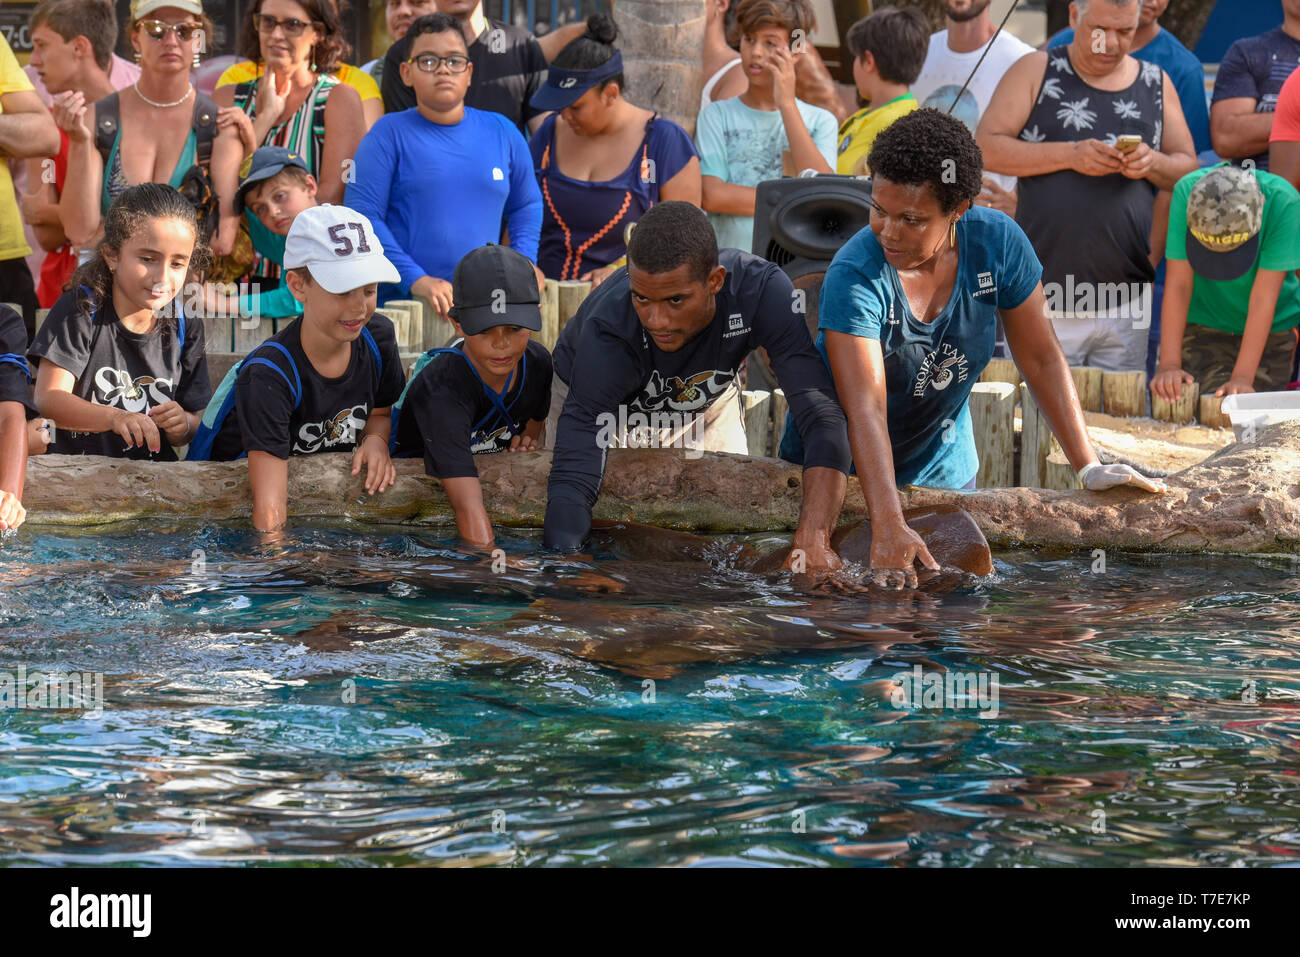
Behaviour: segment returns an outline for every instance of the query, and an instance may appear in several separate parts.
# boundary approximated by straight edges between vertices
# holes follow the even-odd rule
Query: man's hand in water
[[[881,587],[916,589],[918,584],[915,562],[920,561],[923,566],[937,572],[941,568],[929,552],[921,536],[903,521],[896,524],[873,527],[870,576],[875,584]]]
[[[1079,470],[1078,477],[1084,488],[1091,491],[1101,491],[1128,484],[1149,492],[1162,493],[1167,492],[1167,487],[1163,482],[1143,475],[1127,465],[1116,464],[1104,465],[1095,461]]]
[[[816,533],[804,536],[796,531],[791,552],[782,568],[798,573],[821,571],[832,571],[840,569],[844,563],[830,545],[828,536],[824,533]]]

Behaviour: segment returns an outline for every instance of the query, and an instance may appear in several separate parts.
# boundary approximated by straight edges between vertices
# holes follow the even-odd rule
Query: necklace
[[[176,107],[187,101],[194,90],[193,85],[188,85],[186,94],[180,98],[170,103],[162,103],[154,101],[145,96],[139,88],[138,80],[133,84],[133,88],[139,97],[149,105],[157,109],[166,109]]]

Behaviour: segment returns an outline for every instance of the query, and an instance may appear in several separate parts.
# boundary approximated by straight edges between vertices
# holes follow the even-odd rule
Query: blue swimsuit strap
[[[452,353],[462,357],[492,403],[494,408],[471,428],[471,434],[477,432],[495,415],[500,415],[512,435],[520,434],[524,430],[514,419],[509,410],[522,395],[527,371],[527,355],[526,350],[521,359],[521,375],[518,394],[507,405],[502,398],[510,391],[513,374],[512,370],[501,393],[497,392],[486,384],[470,359],[463,351],[453,346],[429,350],[430,356],[442,353]]]

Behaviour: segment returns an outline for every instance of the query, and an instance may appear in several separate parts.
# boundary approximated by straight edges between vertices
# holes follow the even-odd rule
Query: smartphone
[[[1127,153],[1136,149],[1143,141],[1141,136],[1137,134],[1125,134],[1117,137],[1115,146],[1122,152]]]

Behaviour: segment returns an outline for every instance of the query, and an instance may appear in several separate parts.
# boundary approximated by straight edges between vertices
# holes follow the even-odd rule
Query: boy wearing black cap
[[[366,469],[366,489],[372,494],[386,490],[397,477],[389,455],[390,408],[401,394],[405,378],[391,321],[375,312],[377,285],[398,277],[367,217],[345,207],[325,204],[300,213],[287,236],[285,262],[289,287],[304,304],[304,314],[255,350],[240,365],[232,396],[220,389],[207,408],[190,454],[206,439],[213,460],[230,460],[248,454],[254,527],[266,531],[283,526],[287,510],[287,462],[290,455],[351,451],[353,476]]]
[[[1174,187],[1166,249],[1167,275],[1162,308],[1162,332],[1158,368],[1150,386],[1153,394],[1172,401],[1179,397],[1184,382],[1198,381],[1203,395],[1213,390],[1216,396],[1285,389],[1290,381],[1300,315],[1300,285],[1295,270],[1300,267],[1300,195],[1286,179],[1263,170],[1243,169],[1226,163],[1187,174]]]
[[[526,257],[510,248],[489,244],[468,252],[457,264],[453,277],[454,306],[450,312],[460,341],[447,349],[430,350],[428,361],[416,371],[396,409],[396,455],[423,455],[427,473],[440,478],[455,513],[460,538],[474,546],[491,546],[494,539],[473,455],[536,449],[549,410],[552,381],[552,359],[544,345],[530,338],[530,331],[541,331],[540,298],[534,267]]]

